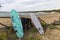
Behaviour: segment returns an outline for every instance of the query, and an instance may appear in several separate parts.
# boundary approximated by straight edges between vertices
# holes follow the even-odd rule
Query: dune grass
[[[7,40],[7,36],[5,35],[7,35],[5,31],[4,33],[0,28],[0,40]]]
[[[41,40],[42,38],[41,37],[43,36],[45,39],[45,35],[41,35],[40,35],[38,31],[34,26],[33,24],[32,28],[30,28],[28,32],[28,29],[24,36],[22,40]],[[40,22],[41,22],[42,26],[43,27],[45,32],[47,32],[48,27],[50,29],[56,29],[60,30],[60,28],[59,28],[60,26],[56,27],[58,26],[56,25],[52,25],[48,24],[44,21],[39,18]],[[13,31],[12,33],[12,28],[14,27],[10,28],[9,27],[9,31],[8,36],[14,39],[15,40],[17,40],[18,39],[15,33]],[[5,31],[2,31],[0,28],[0,40],[7,40],[7,35]],[[47,35],[49,35],[48,33]],[[47,36],[47,38],[48,38],[48,37]]]

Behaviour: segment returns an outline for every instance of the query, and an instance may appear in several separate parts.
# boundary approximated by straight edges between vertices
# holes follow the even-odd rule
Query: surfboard
[[[21,20],[17,11],[13,9],[13,11],[12,9],[10,14],[11,16],[12,23],[14,30],[15,31],[18,38],[22,38],[24,34],[23,32],[23,28]]]
[[[38,17],[35,17],[37,16],[32,13],[29,14],[32,21],[36,28],[39,32],[40,34],[44,34],[44,31],[42,26],[39,20],[38,21]]]

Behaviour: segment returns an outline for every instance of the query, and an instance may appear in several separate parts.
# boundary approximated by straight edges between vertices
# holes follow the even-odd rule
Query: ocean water
[[[10,13],[8,12],[0,12],[0,17],[10,17]],[[42,12],[40,13],[41,12],[37,13],[33,13],[38,16],[48,15],[50,13],[46,13]],[[29,13],[19,13],[20,16],[29,16]]]

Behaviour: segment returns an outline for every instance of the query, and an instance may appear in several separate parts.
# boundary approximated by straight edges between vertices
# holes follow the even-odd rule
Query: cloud
[[[0,0],[1,3],[3,7],[2,6],[0,11],[10,11],[11,9],[15,9],[19,11],[28,11],[41,10],[48,10],[55,9],[59,9],[60,7],[60,0],[8,0],[10,1],[6,0],[7,1],[4,0]]]

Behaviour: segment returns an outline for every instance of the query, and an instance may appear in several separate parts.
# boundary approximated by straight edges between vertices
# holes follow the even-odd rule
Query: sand
[[[51,29],[47,28],[45,34],[43,35],[39,34],[39,32],[38,31],[34,33],[29,33],[32,31],[28,32],[28,34],[26,33],[23,39],[25,40],[60,40],[60,30],[58,29]],[[54,22],[54,21],[58,21],[60,16],[60,13],[55,13],[57,14],[43,16],[38,16],[48,24],[50,24]],[[11,23],[11,19],[9,18],[0,18],[0,23],[5,24],[3,25],[11,26],[12,24]],[[5,26],[0,25],[0,29],[1,28]],[[59,28],[60,28],[60,25],[55,26]],[[29,38],[30,38],[31,39],[29,39]]]

